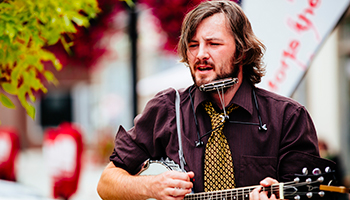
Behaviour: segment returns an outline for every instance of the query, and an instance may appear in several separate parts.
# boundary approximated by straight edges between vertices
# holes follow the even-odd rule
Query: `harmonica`
[[[224,79],[223,79],[215,81],[199,86],[199,90],[205,92],[211,91],[219,89],[227,88],[232,86],[237,83],[238,83],[238,78],[226,78]]]

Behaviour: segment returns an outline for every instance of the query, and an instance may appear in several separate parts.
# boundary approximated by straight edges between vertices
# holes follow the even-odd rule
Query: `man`
[[[309,115],[304,107],[292,100],[255,87],[254,84],[259,83],[264,73],[262,62],[264,46],[256,37],[246,16],[238,5],[230,1],[208,1],[202,3],[186,15],[182,27],[182,32],[179,44],[179,53],[184,63],[189,67],[194,81],[194,85],[180,91],[182,145],[184,154],[186,173],[173,171],[150,176],[137,176],[144,161],[148,159],[155,160],[162,158],[168,158],[180,164],[178,152],[179,146],[176,124],[175,93],[174,88],[162,91],[149,101],[143,113],[135,118],[135,126],[127,131],[122,127],[118,130],[115,141],[115,148],[110,158],[110,162],[101,176],[98,186],[98,193],[104,199],[182,199],[192,191],[196,193],[200,192],[226,189],[260,184],[266,186],[282,181],[290,180],[294,174],[301,173],[302,167],[313,167],[314,161],[319,159],[316,133]],[[228,78],[238,81],[230,87],[218,88],[208,92],[198,90],[202,85]],[[275,195],[269,196],[258,187],[250,193],[250,199],[276,199]],[[221,118],[221,124],[215,126],[212,113]],[[219,164],[223,172],[210,172],[216,169]]]

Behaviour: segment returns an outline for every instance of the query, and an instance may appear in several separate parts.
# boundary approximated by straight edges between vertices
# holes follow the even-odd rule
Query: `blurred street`
[[[31,188],[39,194],[46,198],[52,198],[52,186],[48,172],[48,169],[43,156],[41,148],[35,148],[33,149],[27,149],[20,152],[17,163],[17,182],[23,185]],[[97,184],[100,176],[105,166],[101,164],[94,164],[88,151],[86,151],[83,156],[82,161],[82,169],[80,177],[78,189],[76,193],[69,200],[96,200],[100,199],[96,191]]]
[[[180,62],[178,44],[182,22],[186,12],[204,0],[177,0],[171,1],[149,0],[91,0],[89,4],[84,0],[75,0],[73,4],[68,4],[63,0],[36,1],[28,0],[15,1],[0,0],[0,173],[0,200],[53,200],[53,182],[51,178],[52,172],[62,173],[63,177],[74,177],[74,186],[77,182],[77,173],[81,168],[77,190],[68,200],[101,200],[96,190],[97,184],[114,146],[115,135],[121,124],[126,131],[134,126],[134,117],[143,111],[150,99],[166,88],[185,89],[194,83],[187,63]],[[230,0],[239,4],[247,15],[257,37],[266,46],[263,59],[258,61],[265,65],[266,73],[257,87],[288,97],[300,103],[308,111],[308,117],[312,118],[319,141],[325,142],[321,157],[336,158],[341,165],[339,179],[344,186],[350,187],[350,0],[265,1],[253,0]],[[61,180],[59,189],[71,192],[72,187]],[[260,121],[269,125],[269,120],[279,116],[269,116]],[[73,126],[63,130],[61,125],[67,123]],[[16,183],[2,180],[14,180],[16,174]],[[72,137],[57,137],[66,134]],[[75,175],[68,176],[67,171]]]

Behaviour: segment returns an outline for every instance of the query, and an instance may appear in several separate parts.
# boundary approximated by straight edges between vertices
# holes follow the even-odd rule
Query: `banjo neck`
[[[222,190],[221,191],[205,192],[190,194],[186,195],[184,199],[187,200],[197,200],[206,199],[215,200],[219,199],[224,200],[248,200],[249,198],[249,193],[253,191],[256,188],[261,187],[262,191],[266,191],[270,194],[275,194],[277,199],[284,199],[283,190],[284,183],[279,183],[268,187],[256,186],[244,187],[232,189]]]

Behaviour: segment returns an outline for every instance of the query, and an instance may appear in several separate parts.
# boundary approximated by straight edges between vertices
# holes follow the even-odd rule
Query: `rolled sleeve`
[[[165,150],[168,145],[171,136],[170,132],[174,132],[169,125],[174,124],[175,119],[174,108],[174,104],[171,100],[173,94],[166,91],[158,93],[158,94],[148,102],[143,112],[134,119],[134,127],[126,131],[121,125],[117,133],[115,139],[115,147],[110,159],[114,164],[115,166],[123,168],[132,174],[136,174],[141,168],[143,162],[148,159],[159,159],[167,156],[167,152]]]

